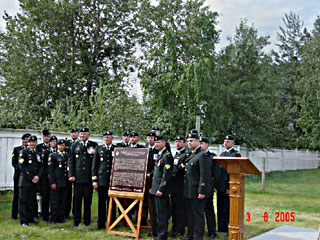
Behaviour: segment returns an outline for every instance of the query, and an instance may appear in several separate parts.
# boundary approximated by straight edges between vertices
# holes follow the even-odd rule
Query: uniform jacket
[[[130,145],[128,147],[132,148],[145,148],[145,146],[141,144],[138,143],[133,147]]]
[[[170,193],[178,193],[183,194],[184,178],[185,169],[186,168],[182,167],[186,165],[186,160],[188,156],[189,152],[185,148],[177,152],[174,158],[174,163],[173,167],[172,180],[170,187],[171,188]]]
[[[163,195],[168,195],[169,193],[169,186],[171,179],[173,168],[173,158],[170,152],[166,149],[164,149],[161,153],[156,160],[154,168],[154,172],[152,180],[151,194],[155,195],[157,191],[159,191],[163,193]]]
[[[98,146],[95,153],[93,158],[92,171],[92,182],[98,182],[99,187],[100,186],[109,187],[110,178],[112,166],[113,157],[113,153],[116,146],[112,144],[109,146],[110,148],[108,151],[107,148],[105,144]]]
[[[66,140],[66,146],[65,150],[68,154],[70,152],[72,144],[77,141],[79,141],[78,137],[76,140],[70,139]]]
[[[145,147],[148,147],[149,149],[148,157],[148,161],[147,172],[148,174],[152,175],[153,173],[155,162],[158,156],[159,151],[154,147],[152,148],[150,148],[147,146]]]
[[[32,184],[32,179],[37,175],[40,179],[42,175],[42,162],[41,158],[40,153],[36,152],[36,150],[33,150],[28,147],[28,148],[20,150],[19,157],[19,165],[18,165],[21,172],[19,180],[19,187],[32,187],[37,185],[33,183]]]
[[[85,146],[82,141],[78,141],[73,144],[71,148],[70,153],[68,157],[68,166],[69,170],[68,173],[68,177],[75,177],[75,183],[91,183],[92,181],[92,163],[95,150],[98,144],[96,142],[90,141],[88,140]]]
[[[50,185],[54,184],[58,187],[66,187],[68,182],[67,167],[67,153],[65,152],[60,152],[58,151],[53,153],[49,156],[48,163],[48,171],[49,183]]]
[[[227,189],[229,189],[229,175],[225,169],[222,166],[218,165],[220,166],[221,174],[221,181],[218,181],[216,185],[216,189],[220,192],[226,192]],[[222,152],[220,155],[220,157],[241,157],[240,152],[235,150],[234,148],[233,148],[228,151]]]
[[[22,146],[18,146],[13,149],[12,158],[12,167],[13,167],[15,171],[14,172],[14,179],[18,179],[20,175],[19,162],[19,157],[20,151],[25,149],[28,147],[26,146],[20,145]]]
[[[190,199],[198,198],[198,194],[205,194],[206,198],[210,197],[211,189],[211,161],[209,155],[203,151],[199,146],[195,151],[190,153],[190,154],[186,161],[185,170],[184,180],[183,197]]]
[[[129,147],[130,146],[130,142],[126,144],[125,142],[120,142],[122,143],[118,143],[117,142],[116,147]]]
[[[212,158],[216,156],[216,154],[209,151],[207,153],[211,162],[211,190],[212,190],[211,194],[213,194],[215,188],[216,190],[218,185],[219,185],[219,181],[221,181],[221,175],[222,177],[221,169],[220,165]]]

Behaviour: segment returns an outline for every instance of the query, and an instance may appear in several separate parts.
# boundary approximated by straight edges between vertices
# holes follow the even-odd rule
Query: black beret
[[[66,141],[63,139],[59,139],[58,144],[58,145],[61,144],[66,144]]]
[[[22,135],[21,139],[28,138],[32,135],[30,133],[26,133]]]
[[[153,127],[152,127],[151,131],[161,131],[159,127],[155,126]]]
[[[46,136],[51,134],[50,130],[46,128],[44,128],[42,132],[43,135]]]
[[[133,131],[130,133],[130,137],[137,136],[139,136],[139,133],[135,131]]]
[[[81,132],[89,132],[89,128],[87,127],[83,127],[78,131]]]
[[[111,135],[112,137],[113,133],[112,131],[106,131],[103,135],[103,136],[110,135]]]
[[[150,132],[146,135],[149,136],[155,137],[156,136],[155,132]]]
[[[229,134],[229,136],[228,134],[225,138],[225,140],[230,140],[235,141],[235,137],[234,136]]]
[[[196,129],[191,129],[189,132],[189,133],[198,134],[198,130]]]
[[[163,135],[159,134],[161,135],[157,135],[154,140],[155,140],[155,141],[166,140],[166,139]]]
[[[75,132],[79,132],[79,129],[77,128],[72,128],[71,131],[71,133]]]
[[[192,138],[199,139],[199,135],[196,133],[189,133],[187,136],[187,138]]]
[[[200,140],[200,142],[204,142],[209,144],[209,139],[205,137],[201,137]]]
[[[52,135],[49,139],[49,143],[50,142],[55,140],[58,141],[57,137],[53,135],[53,137]]]
[[[37,137],[34,135],[33,135],[28,138],[28,142],[35,141],[37,141]]]
[[[176,140],[181,140],[185,141],[185,137],[182,135],[178,135],[178,136],[173,139]]]
[[[129,136],[130,134],[131,133],[127,130],[125,130],[122,132],[122,136]]]

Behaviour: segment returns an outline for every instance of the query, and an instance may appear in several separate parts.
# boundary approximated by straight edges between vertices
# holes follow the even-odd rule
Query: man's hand
[[[94,188],[98,188],[98,182],[93,182],[93,184],[92,184]]]
[[[70,176],[69,181],[74,182],[75,181],[75,177],[71,177]]]
[[[38,176],[34,176],[34,178],[32,180],[33,183],[38,183],[39,179],[39,177]]]
[[[163,196],[163,193],[159,191],[157,191],[156,194],[156,196],[160,196],[159,197]]]
[[[56,184],[52,184],[50,185],[51,189],[56,190]]]
[[[205,198],[205,194],[199,194],[198,197],[198,199],[204,199]]]

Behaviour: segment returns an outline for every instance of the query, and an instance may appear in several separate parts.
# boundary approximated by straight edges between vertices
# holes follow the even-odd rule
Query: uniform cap
[[[130,133],[130,137],[137,136],[139,136],[139,133],[135,131],[133,131]]]
[[[72,133],[75,132],[79,132],[79,129],[77,128],[72,128],[70,132]]]
[[[35,141],[37,141],[37,137],[34,135],[33,135],[28,138],[28,142]]]
[[[154,137],[156,138],[154,139],[155,141],[166,140],[166,138],[162,135],[161,134]]]
[[[155,137],[156,136],[155,132],[150,132],[146,135],[148,136]]]
[[[122,136],[129,136],[130,134],[131,133],[127,130],[125,130],[122,132]]]
[[[49,143],[50,142],[55,140],[58,141],[57,137],[53,135],[53,137],[52,135],[49,139]]]
[[[190,138],[192,138],[199,139],[199,135],[196,133],[190,133],[187,135],[187,139]]]
[[[106,131],[103,135],[103,136],[110,135],[111,135],[112,137],[113,133],[112,131]]]
[[[89,128],[87,127],[83,127],[78,131],[81,132],[89,132]]]
[[[46,128],[44,128],[42,132],[43,137],[44,136],[47,136],[51,134],[50,130]]]
[[[226,140],[230,140],[235,141],[235,137],[232,135],[230,134],[226,136],[225,139]]]
[[[182,135],[178,135],[178,136],[173,139],[176,140],[181,140],[185,141],[185,137]]]
[[[22,135],[21,139],[28,138],[32,135],[30,133],[26,133]]]
[[[152,127],[151,131],[161,131],[159,127],[157,126],[153,126],[155,127]]]
[[[58,144],[58,145],[61,144],[66,144],[66,141],[63,139],[59,139]]]
[[[196,129],[192,129],[188,132],[191,133],[198,134],[198,130]]]
[[[209,144],[209,139],[205,137],[201,137],[200,140],[200,142],[204,142]]]

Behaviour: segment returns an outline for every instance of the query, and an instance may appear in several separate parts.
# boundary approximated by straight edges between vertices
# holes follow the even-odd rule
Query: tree
[[[144,93],[144,99],[147,109],[147,114],[152,122],[160,126],[165,130],[165,134],[172,138],[179,134],[185,134],[188,130],[194,126],[196,115],[204,116],[203,104],[208,94],[207,83],[211,79],[210,72],[213,67],[213,60],[215,56],[215,44],[218,42],[219,34],[216,28],[216,21],[218,14],[209,10],[209,8],[203,6],[205,1],[193,0],[184,1],[180,0],[171,1],[167,0],[161,0],[155,5],[151,5],[148,1],[144,2],[141,12],[142,16],[140,24],[145,28],[145,38],[140,42],[142,52],[139,75]]]

